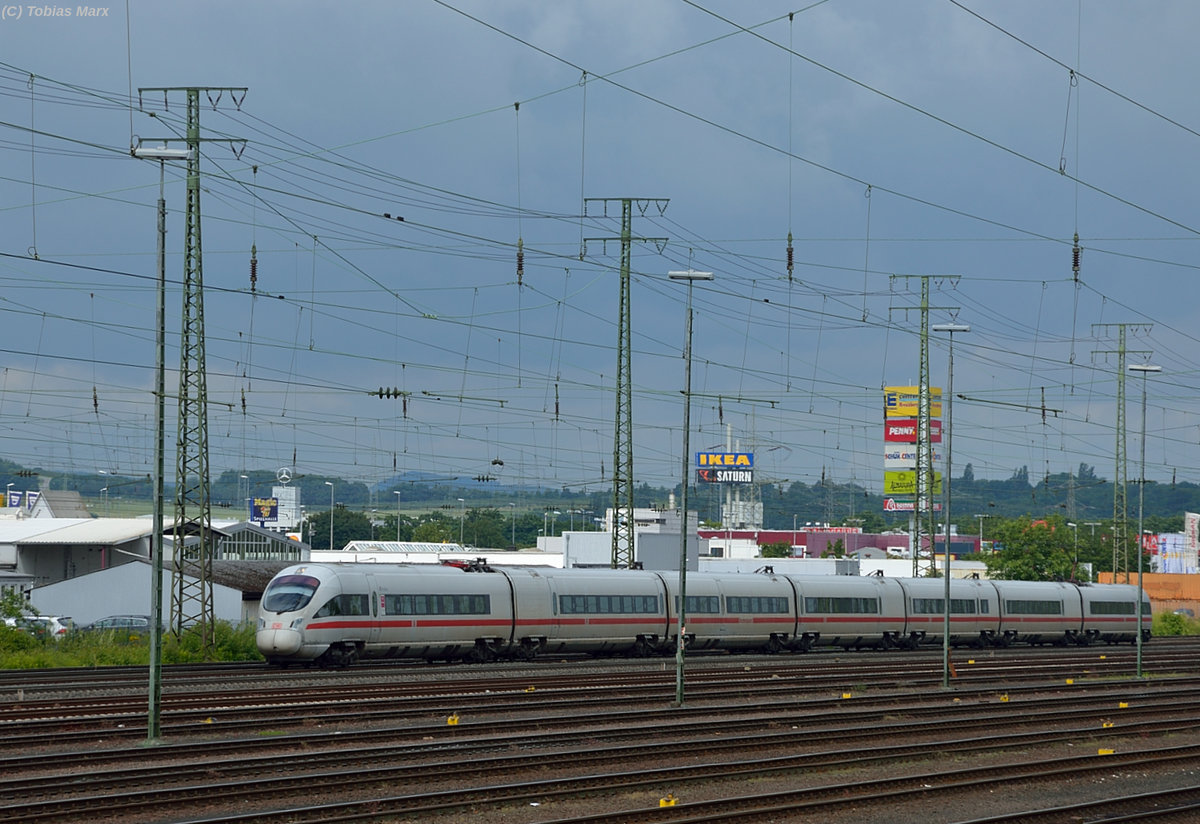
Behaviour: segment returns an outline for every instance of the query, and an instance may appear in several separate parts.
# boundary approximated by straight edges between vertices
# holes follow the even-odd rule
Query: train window
[[[687,614],[720,614],[720,601],[718,596],[687,596],[686,600]],[[679,605],[679,598],[675,595],[674,600],[676,611],[678,611]]]
[[[1090,614],[1097,615],[1135,615],[1137,606],[1136,602],[1117,602],[1091,601],[1089,605]]]
[[[369,597],[364,594],[342,594],[331,599],[317,611],[314,617],[318,618],[334,616],[357,616],[369,614]]]
[[[1005,600],[1005,609],[1009,614],[1040,615],[1063,615],[1063,605],[1061,601],[1021,600]]]
[[[912,598],[912,614],[944,614],[945,598]],[[973,599],[959,599],[951,598],[951,612],[955,614],[975,614],[977,610],[977,602]]]
[[[847,597],[804,597],[805,613],[814,614],[879,614],[879,598]]]
[[[389,594],[384,597],[383,610],[386,615],[485,615],[490,614],[490,596],[486,594],[446,595],[415,595]]]
[[[262,598],[261,607],[265,610],[277,613],[296,611],[307,605],[313,596],[320,582],[317,578],[305,575],[288,575],[278,577],[271,581]]]
[[[654,614],[659,612],[658,598],[654,596],[588,595],[558,595],[559,614]]]
[[[761,597],[726,596],[726,610],[732,614],[787,614],[791,612],[789,601],[786,597],[765,596]]]

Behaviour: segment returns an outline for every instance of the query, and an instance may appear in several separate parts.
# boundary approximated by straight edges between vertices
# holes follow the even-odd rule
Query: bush
[[[60,639],[38,638],[28,633],[0,625],[0,668],[11,669],[122,666],[149,666],[149,636],[112,632],[74,632]],[[163,635],[162,660],[164,664],[185,663],[255,661],[263,660],[256,647],[254,625],[250,623],[234,625],[219,620],[214,627],[214,643],[210,655],[205,656],[198,632],[188,630],[179,638],[168,632]]]
[[[1156,636],[1169,636],[1200,635],[1200,620],[1171,612],[1172,613],[1160,613],[1153,616],[1152,634]]]

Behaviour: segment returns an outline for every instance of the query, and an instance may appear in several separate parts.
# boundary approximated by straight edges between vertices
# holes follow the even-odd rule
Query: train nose
[[[265,628],[257,631],[256,636],[257,648],[265,655],[293,655],[301,648],[301,635],[299,631],[289,628]]]

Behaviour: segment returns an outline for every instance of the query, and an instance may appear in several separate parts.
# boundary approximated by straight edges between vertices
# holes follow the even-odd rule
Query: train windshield
[[[308,575],[293,574],[277,577],[268,585],[261,602],[261,607],[266,611],[280,613],[298,611],[309,603],[320,583],[319,579]]]

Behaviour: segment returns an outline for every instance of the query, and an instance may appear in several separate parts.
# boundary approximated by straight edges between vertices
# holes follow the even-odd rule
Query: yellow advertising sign
[[[914,471],[884,471],[884,496],[915,496],[917,492],[916,486],[918,474]],[[942,473],[934,471],[933,496],[942,495]]]
[[[920,396],[920,386],[896,386],[884,388],[885,396],[884,403],[885,417],[917,418],[919,414]],[[941,418],[942,414],[941,403],[942,390],[937,387],[929,387],[930,418]]]

